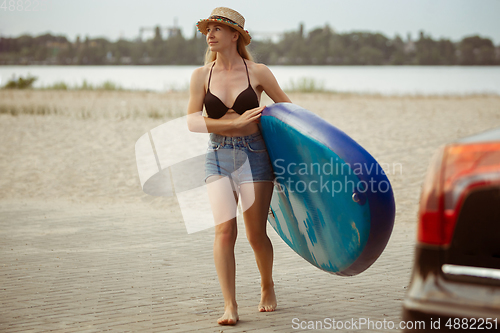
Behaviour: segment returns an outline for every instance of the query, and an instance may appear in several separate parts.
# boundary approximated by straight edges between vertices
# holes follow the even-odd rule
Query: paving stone
[[[367,318],[373,321],[391,320],[398,324],[401,319],[401,305],[409,282],[416,228],[410,223],[397,223],[386,250],[372,267],[357,276],[341,277],[324,272],[312,266],[292,251],[269,226],[268,232],[275,252],[274,275],[278,301],[278,309],[272,313],[258,313],[257,308],[260,296],[260,279],[252,250],[245,237],[244,224],[239,220],[239,233],[235,250],[237,265],[237,297],[239,308],[240,322],[234,327],[218,326],[216,320],[222,314],[223,300],[212,258],[213,228],[189,235],[181,221],[172,220],[162,211],[149,209],[145,206],[130,207],[125,210],[112,207],[101,209],[83,206],[46,204],[46,208],[29,204],[10,206],[0,203],[0,332],[173,332],[300,332],[292,327],[294,318],[301,321],[321,321],[327,318],[346,321]],[[341,330],[361,332],[370,330]]]

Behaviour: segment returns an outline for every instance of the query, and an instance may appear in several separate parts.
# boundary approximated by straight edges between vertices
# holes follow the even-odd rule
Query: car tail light
[[[422,188],[419,211],[418,241],[422,243],[437,245],[439,244],[442,237],[441,233],[440,222],[441,218],[440,213],[442,166],[444,148],[440,148],[434,155],[430,163]]]
[[[500,185],[500,142],[484,142],[468,144],[453,144],[440,149],[433,158],[426,176],[422,189],[419,212],[418,241],[423,244],[445,246],[450,244],[457,219],[462,204],[466,195],[478,187]]]

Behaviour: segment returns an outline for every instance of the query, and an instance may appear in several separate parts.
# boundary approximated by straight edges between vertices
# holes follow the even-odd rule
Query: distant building
[[[416,45],[414,41],[412,41],[410,32],[407,36],[407,41],[404,45],[404,49],[403,49],[405,54],[407,54],[412,53],[416,51]]]
[[[166,31],[166,34],[167,38],[178,36],[182,34],[180,27],[178,25],[177,18],[175,18],[174,21],[174,25],[172,26],[160,27],[162,26],[150,27],[140,27],[139,30],[139,34],[137,38],[136,37],[136,41],[142,41],[144,36],[142,35],[146,32],[152,32],[154,37],[156,29],[159,29],[161,33],[161,30]]]

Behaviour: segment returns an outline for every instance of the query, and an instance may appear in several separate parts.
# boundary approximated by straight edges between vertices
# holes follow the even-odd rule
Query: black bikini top
[[[249,75],[247,66],[245,60],[243,59],[246,69],[248,81],[248,87],[239,94],[231,108],[227,107],[217,96],[213,95],[210,91],[210,83],[213,69],[215,62],[212,66],[210,73],[208,84],[208,88],[204,100],[204,102],[208,117],[216,119],[220,118],[226,114],[229,109],[232,109],[236,112],[241,115],[247,110],[255,108],[259,106],[259,101],[257,95],[253,89],[250,83]]]

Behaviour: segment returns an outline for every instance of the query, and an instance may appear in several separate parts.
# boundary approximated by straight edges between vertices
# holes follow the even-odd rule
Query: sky
[[[297,30],[300,23],[304,24],[306,32],[327,24],[338,33],[357,31],[379,32],[392,39],[398,33],[404,40],[410,33],[413,40],[417,39],[421,30],[434,39],[446,38],[457,42],[465,36],[477,35],[490,38],[496,46],[500,44],[500,0],[293,0],[281,1],[271,0],[233,1],[171,0],[88,0],[84,1],[68,0],[40,0],[39,11],[30,11],[38,0],[32,0],[33,6],[27,7],[29,0],[15,1],[16,7],[10,6],[14,1],[6,1],[0,9],[0,37],[16,37],[26,33],[35,36],[46,33],[65,36],[71,41],[75,41],[78,35],[82,38],[104,37],[111,41],[115,41],[121,37],[130,40],[137,38],[140,27],[152,28],[158,25],[171,28],[176,20],[184,36],[188,38],[193,36],[196,22],[200,19],[208,17],[213,8],[220,6],[230,7],[240,12],[246,19],[245,27],[256,39],[269,33],[276,34],[286,31]]]

